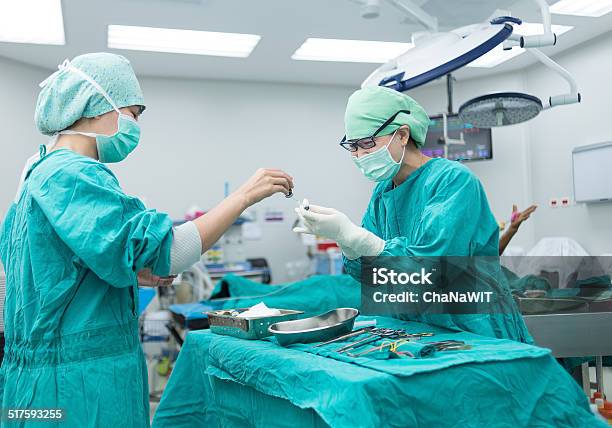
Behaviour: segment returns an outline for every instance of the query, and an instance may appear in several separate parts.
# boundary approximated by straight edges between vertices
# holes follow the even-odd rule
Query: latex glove
[[[528,219],[533,212],[537,209],[537,205],[532,205],[526,209],[522,211],[518,211],[517,205],[513,205],[511,219],[511,223],[509,229],[513,230],[515,233],[519,228],[524,221]]]
[[[378,256],[384,248],[385,241],[365,229],[354,224],[346,215],[339,211],[334,209],[313,205],[309,205],[309,210],[306,210],[302,207],[294,209],[298,215],[302,220],[305,226],[293,228],[293,232],[317,235],[337,242],[348,259],[353,260],[363,256]]]

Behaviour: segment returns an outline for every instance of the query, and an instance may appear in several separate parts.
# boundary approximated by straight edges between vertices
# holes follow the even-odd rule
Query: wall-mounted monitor
[[[612,142],[602,143],[578,147],[574,148],[572,152],[573,176],[574,198],[576,202],[599,202],[612,200]]]
[[[448,159],[466,161],[492,159],[492,142],[491,129],[485,128],[477,128],[468,123],[464,123],[457,115],[447,115],[448,138],[459,140],[462,132],[465,145],[451,144],[448,145]],[[443,115],[430,117],[430,124],[425,143],[421,150],[426,155],[432,157],[444,157],[445,153],[444,140]]]

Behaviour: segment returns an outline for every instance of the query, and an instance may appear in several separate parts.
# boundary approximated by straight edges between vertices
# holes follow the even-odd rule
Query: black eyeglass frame
[[[372,136],[358,139],[350,140],[346,140],[346,134],[343,138],[339,144],[341,147],[350,152],[356,152],[359,147],[363,149],[370,149],[376,145],[375,139],[378,134],[390,124],[392,123],[399,114],[411,114],[410,110],[398,110],[381,125]]]

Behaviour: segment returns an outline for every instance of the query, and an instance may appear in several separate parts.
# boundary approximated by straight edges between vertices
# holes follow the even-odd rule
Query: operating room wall
[[[44,143],[48,140],[38,132],[34,125],[34,108],[39,88],[38,83],[42,81],[48,73],[46,71],[13,61],[0,58],[0,128],[2,132],[0,143],[0,218],[1,220],[15,195],[20,173],[25,160],[37,150],[38,145]]]
[[[546,236],[568,236],[576,240],[592,255],[612,252],[612,202],[585,204],[576,204],[566,208],[549,208],[548,203],[551,198],[568,196],[573,198],[572,161],[571,151],[574,147],[612,140],[612,104],[610,100],[612,93],[612,31],[555,58],[565,68],[575,77],[583,100],[579,105],[562,106],[543,113],[529,123],[529,137],[531,156],[532,185],[534,198],[541,206],[533,219],[536,240]],[[526,75],[527,89],[533,94],[544,99],[567,91],[567,84],[544,67],[539,65],[529,69]]]

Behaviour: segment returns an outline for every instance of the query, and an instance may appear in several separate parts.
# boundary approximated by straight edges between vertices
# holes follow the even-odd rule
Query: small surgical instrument
[[[472,349],[472,345],[467,345],[464,341],[450,340],[446,340],[448,341],[432,342],[426,343],[429,345],[433,345],[436,349],[438,351],[461,350],[467,350]]]
[[[385,328],[375,328],[370,331],[368,336],[363,339],[347,344],[335,351],[341,353],[357,347],[362,344],[369,343],[373,339],[377,340],[383,337],[390,337],[390,334],[396,331],[391,329]]]
[[[403,338],[413,338],[430,337],[434,335],[434,333],[426,332],[428,333],[408,333],[403,330],[398,330],[386,328],[379,328],[377,329],[373,329],[369,332],[370,336],[356,342],[348,344],[335,351],[341,353],[356,349],[373,342],[377,341],[382,338],[396,339]]]
[[[304,208],[307,212],[309,209],[309,203],[308,199],[304,199],[300,202],[299,198],[298,198],[294,195],[292,190],[289,190],[291,191],[284,196],[288,199],[292,199],[296,202],[297,202],[299,206]]]
[[[377,351],[381,351],[387,347],[389,347],[389,351],[395,353],[399,355],[407,355],[411,357],[415,357],[412,353],[408,352],[402,352],[398,351],[398,347],[407,342],[411,342],[411,339],[402,339],[392,342],[385,342],[379,346],[363,351],[357,354],[347,353],[348,356],[353,357],[359,357]]]
[[[365,327],[360,329],[359,329],[332,339],[325,342],[323,342],[315,346],[315,348],[318,347],[329,344],[339,341],[345,340],[352,337],[358,336],[364,333],[368,332],[374,328],[375,327]]]

